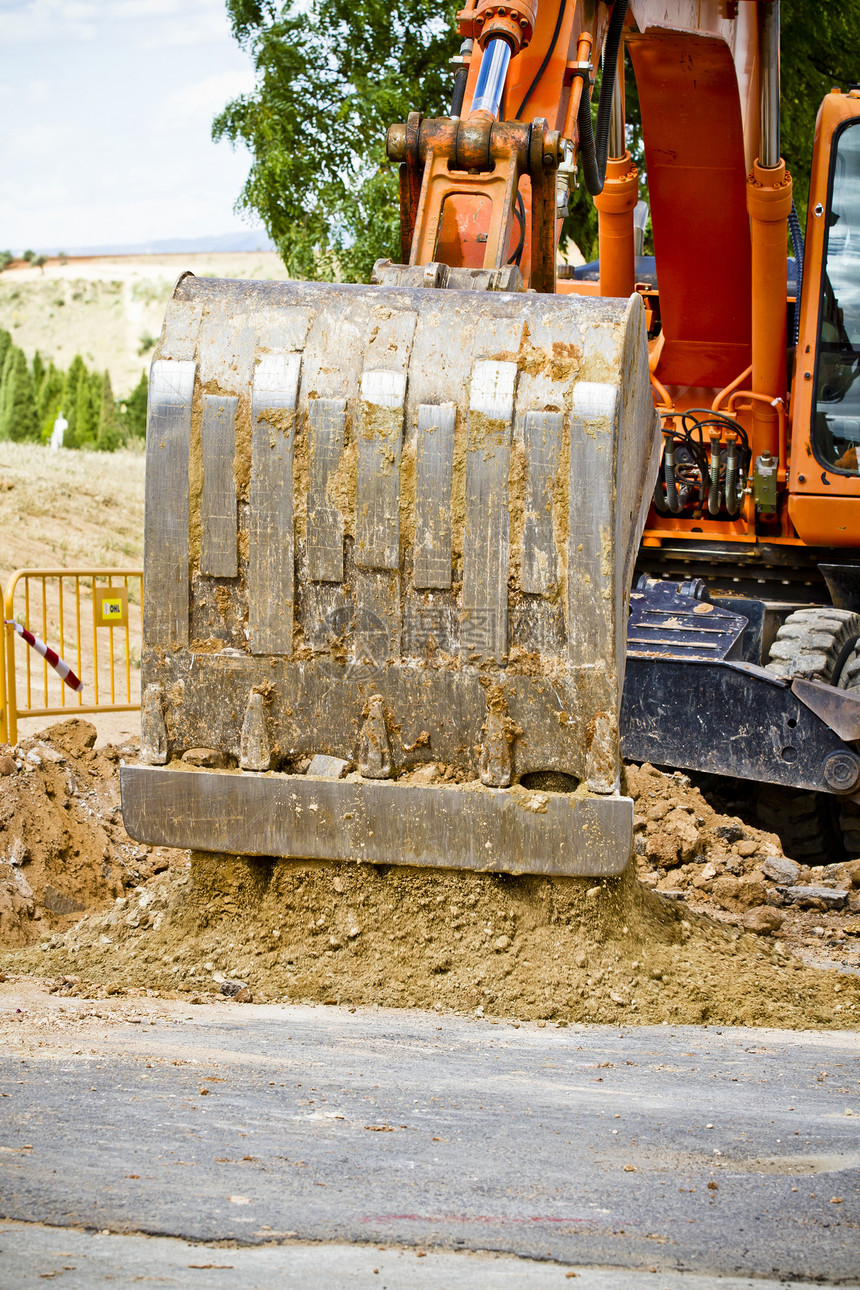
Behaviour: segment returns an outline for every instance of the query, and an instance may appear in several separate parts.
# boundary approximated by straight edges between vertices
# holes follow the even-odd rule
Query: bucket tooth
[[[488,787],[502,788],[510,786],[512,775],[512,724],[503,694],[498,687],[493,687],[487,697],[487,715],[482,732],[483,736],[479,758],[479,771],[481,782]]]
[[[385,714],[381,696],[376,695],[371,698],[360,736],[358,763],[359,772],[364,779],[388,779],[391,775],[391,753]]]
[[[617,723],[607,712],[597,712],[590,723],[587,732],[586,774],[587,784],[590,791],[602,794],[618,792],[620,779],[619,740]]]
[[[240,750],[240,766],[242,770],[257,771],[268,771],[271,766],[271,748],[264,708],[263,696],[258,691],[251,691],[245,711],[241,735]]]
[[[145,687],[141,708],[141,759],[149,765],[163,765],[167,762],[169,749],[167,728],[164,714],[162,690],[160,685],[153,683]]]

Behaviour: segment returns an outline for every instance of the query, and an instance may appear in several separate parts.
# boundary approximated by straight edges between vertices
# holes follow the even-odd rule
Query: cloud
[[[56,41],[91,41],[106,34],[107,29],[126,23],[144,23],[146,32],[139,48],[154,49],[175,45],[222,40],[228,29],[223,0],[99,0],[22,0],[0,0],[3,11],[3,44],[43,44]]]
[[[3,44],[43,43],[61,38],[65,40],[90,40],[96,37],[99,14],[99,6],[86,0],[69,0],[68,4],[60,0],[26,0],[6,12],[3,21]]]
[[[188,5],[182,12],[181,17],[171,18],[165,22],[148,26],[147,33],[140,44],[140,48],[147,51],[215,43],[224,43],[225,39],[230,39],[230,31],[223,3],[210,4],[208,0],[201,0],[194,13]]]
[[[54,167],[59,159],[62,165],[67,155],[78,152],[79,142],[72,127],[61,121],[44,121],[31,121],[9,133],[4,142],[2,152],[3,172],[2,181],[8,181],[18,166],[31,170],[39,166]]]
[[[43,79],[39,79],[29,82],[26,92],[29,104],[35,104],[44,101],[49,97],[51,90],[49,82]]]
[[[183,86],[170,94],[163,104],[160,124],[169,124],[179,118],[186,120],[196,117],[206,118],[207,122],[232,99],[253,89],[254,79],[252,71],[237,69],[214,74],[194,84]]]
[[[211,141],[211,119],[234,97],[250,90],[255,83],[250,62],[231,37],[222,0],[0,0],[0,48],[5,55],[0,104],[9,121],[0,136],[0,233],[4,244],[85,245],[193,235],[235,225],[233,206],[247,176],[250,160],[245,151]],[[9,116],[13,102],[25,109]]]

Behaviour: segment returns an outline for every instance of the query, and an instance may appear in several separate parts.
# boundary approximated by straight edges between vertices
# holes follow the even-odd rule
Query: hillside
[[[42,269],[16,264],[0,273],[0,328],[6,328],[30,359],[36,350],[64,370],[78,352],[90,369],[109,371],[115,395],[121,398],[129,393],[150,361],[152,348],[161,328],[165,305],[177,277],[187,269],[201,276],[232,278],[286,279],[287,275],[280,258],[272,252],[110,256],[49,261]]]

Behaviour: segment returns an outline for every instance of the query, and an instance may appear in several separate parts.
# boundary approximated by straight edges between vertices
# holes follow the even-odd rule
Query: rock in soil
[[[762,863],[761,868],[765,877],[782,886],[790,886],[796,883],[803,867],[798,863],[784,856],[769,856]]]
[[[787,904],[796,904],[815,909],[845,909],[849,897],[847,891],[817,886],[795,886],[786,890],[784,897]]]

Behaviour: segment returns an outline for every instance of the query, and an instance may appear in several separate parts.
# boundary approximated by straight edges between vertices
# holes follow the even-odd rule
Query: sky
[[[192,238],[259,226],[259,221],[233,212],[250,164],[249,152],[210,140],[212,118],[229,100],[253,87],[251,61],[231,36],[223,0],[0,0],[0,250],[43,250],[143,242],[155,239]]]

